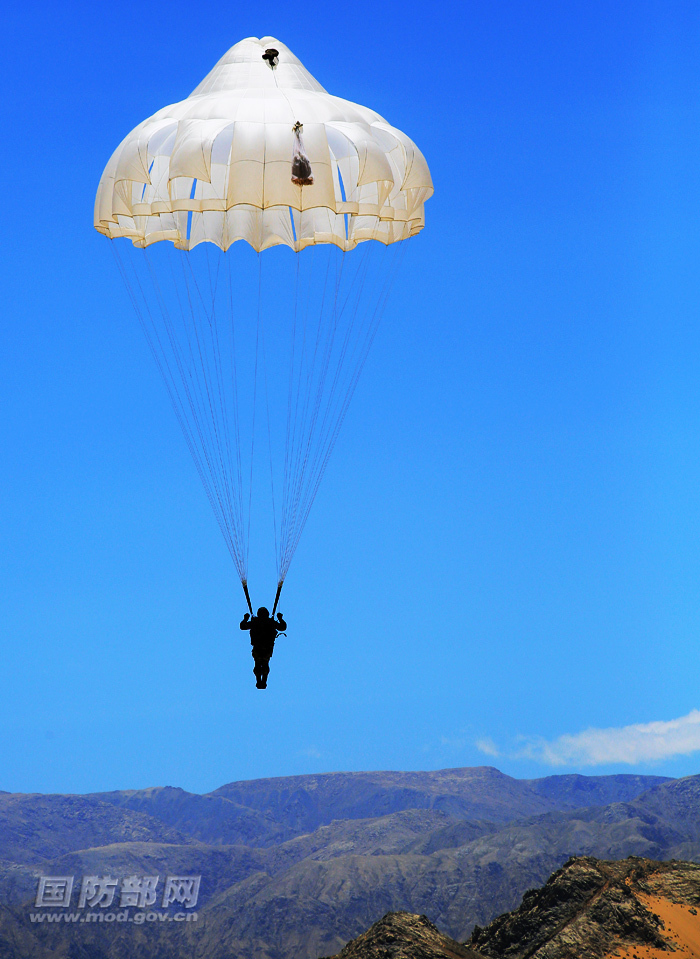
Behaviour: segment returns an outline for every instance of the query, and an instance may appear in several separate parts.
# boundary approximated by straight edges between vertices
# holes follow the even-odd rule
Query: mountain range
[[[423,914],[451,939],[462,943],[501,914],[516,909],[526,891],[543,883],[573,855],[616,861],[632,855],[657,860],[700,861],[700,775],[674,780],[665,777],[626,775],[591,777],[568,775],[517,781],[489,766],[428,772],[336,773],[229,783],[203,796],[170,786],[78,796],[0,793],[0,955],[6,959],[52,956],[90,959],[195,956],[210,959],[312,959],[335,954],[387,912]],[[80,922],[77,894],[84,876],[115,878],[157,876],[159,895],[168,876],[202,876],[194,921],[110,925]],[[78,919],[39,922],[34,904],[40,877],[74,877],[75,891],[65,913]]]

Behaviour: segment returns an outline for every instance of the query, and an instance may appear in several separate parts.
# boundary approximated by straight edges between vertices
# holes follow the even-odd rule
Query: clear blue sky
[[[700,745],[690,723],[685,755],[674,755],[673,726],[662,726],[656,761],[643,743],[632,765],[584,749],[552,767],[542,743],[562,755],[561,736],[640,725],[681,720],[700,705],[700,7],[694,2],[513,2],[294,4],[181,3],[28,3],[6,9],[1,41],[7,93],[2,102],[4,211],[2,345],[0,352],[1,562],[0,788],[19,791],[83,791],[171,784],[201,792],[235,779],[335,770],[420,769],[490,763],[519,778],[567,771],[696,774]],[[329,91],[377,110],[422,146],[436,183],[423,234],[409,243],[404,267],[285,587],[289,637],[278,642],[267,692],[254,688],[249,650],[237,624],[244,609],[233,569],[103,237],[92,229],[93,193],[117,141],[146,116],[187,94],[236,40],[269,34],[280,37]]]

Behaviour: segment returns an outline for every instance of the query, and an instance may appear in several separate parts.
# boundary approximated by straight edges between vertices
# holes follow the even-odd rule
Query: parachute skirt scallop
[[[295,254],[280,246],[261,255],[246,244],[236,244],[225,252],[207,242],[186,253],[167,242],[141,249],[117,240],[111,244],[123,279],[224,540],[242,583],[248,582],[251,540],[274,549],[278,585],[284,582],[377,331],[406,244],[363,243],[354,253],[345,253],[333,244],[315,245]]]

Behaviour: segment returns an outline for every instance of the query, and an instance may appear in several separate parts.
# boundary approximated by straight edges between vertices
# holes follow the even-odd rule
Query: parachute
[[[112,249],[250,605],[248,581],[252,516],[258,512],[261,487],[269,484],[277,579],[277,600],[381,318],[403,243],[424,228],[424,204],[434,191],[425,159],[413,142],[374,111],[328,94],[284,44],[271,37],[245,39],[234,45],[186,99],[162,109],[135,128],[117,147],[102,175],[95,200],[95,229],[112,240],[129,239],[132,245],[112,243]]]

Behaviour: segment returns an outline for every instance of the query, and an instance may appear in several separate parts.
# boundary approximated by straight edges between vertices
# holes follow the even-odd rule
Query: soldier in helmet
[[[254,671],[257,688],[266,688],[269,671],[269,661],[273,653],[275,640],[280,632],[286,630],[287,626],[282,614],[278,612],[276,620],[272,619],[267,608],[262,607],[257,610],[257,615],[251,618],[247,612],[240,624],[240,630],[249,630],[254,662]]]

